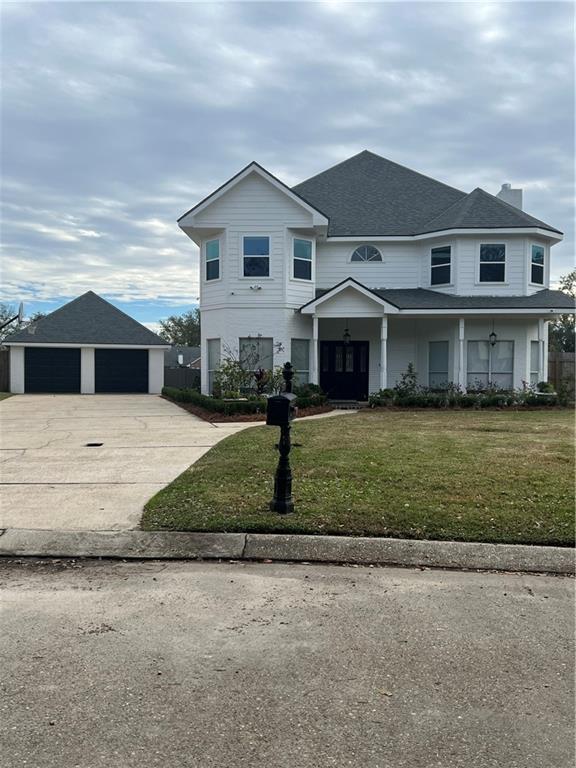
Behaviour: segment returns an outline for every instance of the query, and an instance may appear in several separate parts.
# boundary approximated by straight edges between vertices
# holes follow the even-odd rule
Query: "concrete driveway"
[[[150,395],[18,395],[0,402],[0,528],[71,529],[109,530],[134,528],[138,525],[143,506],[150,497],[164,487],[221,439],[250,424],[208,424],[158,396]]]

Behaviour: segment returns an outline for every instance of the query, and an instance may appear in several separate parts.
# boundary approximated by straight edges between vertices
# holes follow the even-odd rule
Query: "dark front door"
[[[39,348],[25,347],[25,384],[24,388],[26,393],[80,393],[80,377],[81,355],[80,349],[68,348]]]
[[[369,341],[352,341],[345,345],[342,341],[320,341],[320,385],[329,398],[333,399],[354,400],[366,400],[368,396],[368,373]]]
[[[148,393],[148,350],[122,349],[95,349],[95,393]]]

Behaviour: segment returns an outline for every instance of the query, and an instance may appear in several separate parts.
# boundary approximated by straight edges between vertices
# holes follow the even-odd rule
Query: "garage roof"
[[[92,291],[88,291],[45,317],[12,334],[5,340],[4,344],[72,344],[87,345],[110,344],[122,346],[170,346],[166,341]]]

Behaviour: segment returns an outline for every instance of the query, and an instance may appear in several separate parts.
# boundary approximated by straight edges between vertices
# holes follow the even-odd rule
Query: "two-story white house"
[[[547,323],[561,312],[574,311],[569,296],[549,289],[550,247],[562,239],[562,232],[522,211],[522,192],[504,184],[496,197],[478,188],[468,194],[369,152],[365,151],[291,188],[254,161],[180,218],[179,226],[200,248],[200,301],[202,332],[202,392],[210,393],[214,373],[223,357],[232,354],[266,369],[291,359],[300,381],[318,383],[334,399],[362,400],[371,392],[394,385],[412,362],[421,385],[440,387],[451,381],[464,389],[492,384],[507,389],[547,379]]]

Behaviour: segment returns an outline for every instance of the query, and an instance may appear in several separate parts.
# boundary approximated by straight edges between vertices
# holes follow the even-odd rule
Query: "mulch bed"
[[[226,415],[209,411],[201,407],[190,403],[179,402],[165,396],[161,397],[208,422],[215,423],[240,422],[264,422],[266,419],[266,413],[250,414],[240,414]],[[298,412],[298,418],[329,412],[335,409],[329,405],[325,405],[301,409]]]

